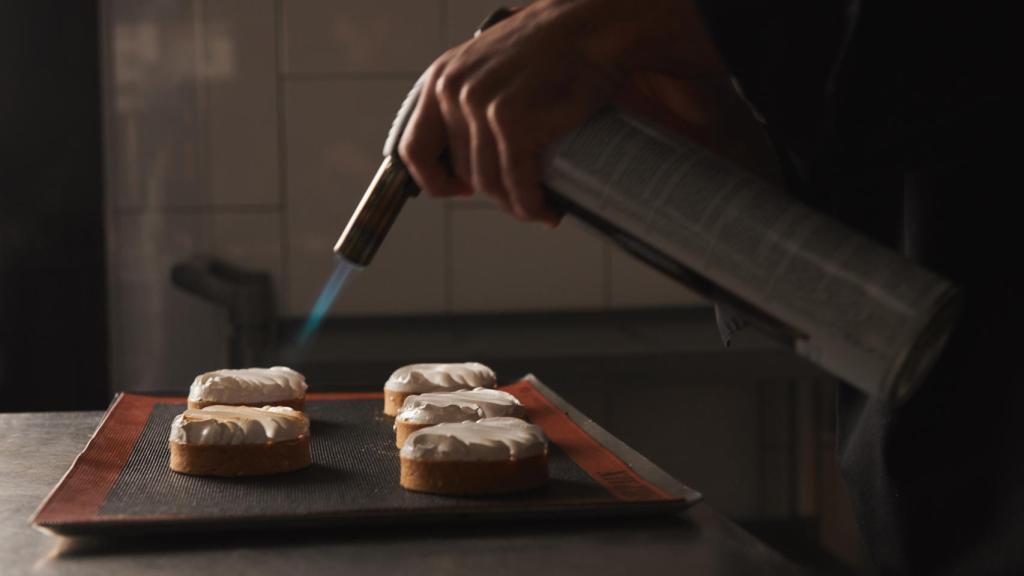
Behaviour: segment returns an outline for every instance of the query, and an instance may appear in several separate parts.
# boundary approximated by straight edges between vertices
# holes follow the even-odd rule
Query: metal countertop
[[[85,444],[102,417],[102,412],[0,414],[0,574],[142,575],[199,573],[204,574],[443,574],[447,575],[560,574],[630,574],[798,574],[797,568],[704,503],[680,515],[661,518],[546,522],[542,524],[473,525],[422,529],[329,530],[262,533],[228,533],[196,535],[155,535],[113,539],[60,539],[35,531],[27,521]]]

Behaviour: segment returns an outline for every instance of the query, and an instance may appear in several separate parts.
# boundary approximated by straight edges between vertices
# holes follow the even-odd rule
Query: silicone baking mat
[[[701,495],[678,482],[594,424],[533,377],[502,388],[521,400],[530,421],[542,427],[550,439],[550,481],[545,488],[519,494],[495,497],[451,497],[407,492],[398,485],[399,462],[391,418],[383,416],[381,393],[311,393],[307,398],[313,465],[304,470],[275,476],[229,479],[181,475],[169,471],[167,437],[172,418],[184,409],[185,399],[124,394],[115,400],[90,442],[38,510],[32,522],[39,528],[68,535],[118,531],[232,528],[248,529],[397,521],[454,521],[483,516],[541,516],[646,514],[675,512],[695,503]]]

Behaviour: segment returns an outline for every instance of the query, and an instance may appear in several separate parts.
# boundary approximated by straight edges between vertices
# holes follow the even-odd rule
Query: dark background
[[[4,81],[0,96],[0,251],[0,411],[100,408],[108,401],[105,281],[99,52],[97,4],[96,0],[0,2],[0,72]]]

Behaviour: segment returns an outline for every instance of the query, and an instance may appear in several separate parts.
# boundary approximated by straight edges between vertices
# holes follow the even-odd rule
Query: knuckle
[[[425,80],[427,84],[431,86],[435,85],[448,67],[448,59],[446,54],[444,54],[434,61],[427,70]]]
[[[411,138],[407,136],[401,139],[398,146],[398,153],[403,162],[410,166],[416,163],[415,149],[411,143]]]
[[[417,134],[413,131],[407,131],[400,140],[398,146],[398,152],[399,156],[407,165],[417,166],[422,156],[420,147],[417,141]]]
[[[438,78],[434,85],[435,93],[439,100],[450,102],[457,101],[462,87],[463,79],[463,75],[456,70],[450,69],[446,69]]]
[[[461,88],[458,95],[458,99],[463,108],[470,111],[477,112],[481,110],[485,105],[487,97],[482,85],[475,82],[466,82]]]
[[[494,130],[505,133],[512,122],[512,107],[509,101],[503,98],[499,98],[490,103],[487,107],[486,113],[488,121]]]

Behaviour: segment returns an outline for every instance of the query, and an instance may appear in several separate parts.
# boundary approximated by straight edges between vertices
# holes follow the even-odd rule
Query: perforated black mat
[[[184,409],[182,405],[156,404],[129,459],[100,509],[99,516],[115,515],[233,517],[296,515],[381,510],[494,507],[497,499],[507,505],[542,503],[548,501],[561,503],[614,501],[614,497],[556,446],[552,445],[549,462],[551,480],[546,488],[505,498],[454,498],[407,492],[399,486],[399,463],[391,419],[381,414],[381,399],[366,400],[321,400],[308,402],[307,412],[311,419],[311,442],[313,465],[303,471],[267,477],[228,479],[194,477],[171,472],[167,465],[169,454],[167,441],[172,419]]]

